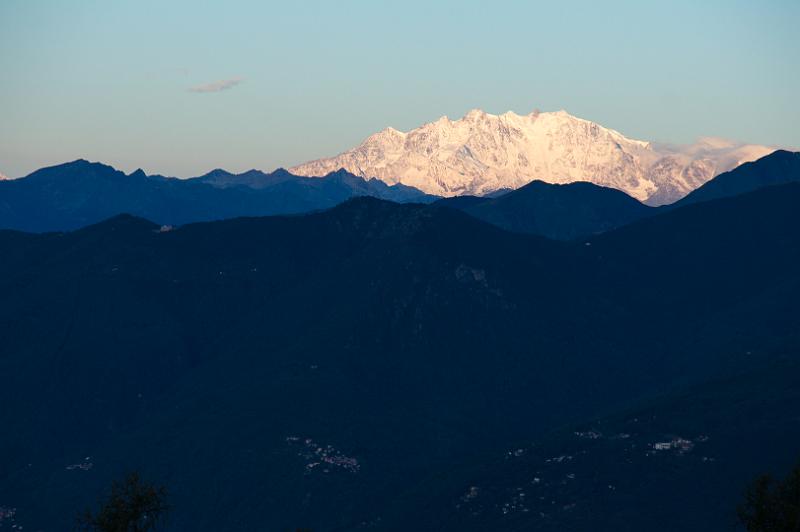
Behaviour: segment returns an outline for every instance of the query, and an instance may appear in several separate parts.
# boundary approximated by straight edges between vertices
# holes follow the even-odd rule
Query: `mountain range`
[[[584,239],[565,242],[504,230],[451,207],[356,197],[321,213],[194,223],[172,229],[126,214],[75,231],[37,234],[0,230],[0,417],[0,508],[13,510],[13,524],[28,530],[65,530],[113,479],[132,468],[170,488],[170,530],[447,531],[587,530],[728,531],[743,487],[756,471],[782,471],[796,460],[799,332],[800,183],[789,183],[676,207]],[[748,169],[751,178],[776,177]]]
[[[762,186],[800,180],[800,154],[779,150],[752,163],[746,163],[709,181],[674,204],[657,208],[647,206],[618,190],[583,182],[558,185],[535,181],[517,189],[482,197],[462,196],[440,199],[401,184],[388,185],[377,179],[366,180],[340,169],[319,179],[297,176],[281,168],[269,174],[254,170],[235,175],[219,168],[197,178],[178,179],[146,175],[141,169],[127,175],[106,165],[81,160],[39,170],[26,177],[0,183],[0,228],[34,231],[61,231],[79,228],[121,213],[130,213],[167,226],[237,217],[302,213],[328,208],[355,196],[370,196],[394,201],[427,203],[438,201],[439,205],[455,208],[508,230],[541,235],[560,240],[569,240],[599,233],[666,210],[697,201],[724,197],[753,190]]]
[[[339,155],[302,164],[289,169],[295,174],[308,176],[321,175],[342,168],[362,177],[375,177],[391,184],[402,183],[437,196],[484,195],[502,189],[515,189],[535,180],[558,184],[583,181],[621,190],[640,201],[655,206],[674,202],[718,174],[773,152],[774,148],[739,143],[717,138],[703,138],[691,145],[671,145],[631,139],[616,131],[571,115],[566,112],[533,112],[524,116],[509,112],[496,116],[475,108],[457,121],[445,116],[407,132],[389,128],[370,136],[358,146]]]
[[[128,175],[107,165],[80,160],[38,170],[23,178],[0,182],[0,227],[30,231],[57,231],[74,229],[98,222],[121,213],[133,214],[167,225],[173,225],[243,216],[255,216],[302,213],[331,207],[349,198],[364,195],[401,202],[411,201],[426,202],[435,199],[404,185],[388,185],[376,179],[365,180],[340,170],[319,178],[308,178],[292,175],[281,168],[269,174],[254,170],[236,175],[218,169],[197,178],[180,179],[146,175],[141,169]]]
[[[800,153],[778,150],[758,160],[745,164],[717,176],[675,203],[658,207],[650,207],[615,189],[602,187],[586,182],[557,185],[536,181],[512,191],[495,197],[463,196],[441,199],[436,204],[458,209],[490,223],[511,231],[541,235],[560,240],[569,240],[600,233],[689,204],[734,196],[767,186],[800,181]]]

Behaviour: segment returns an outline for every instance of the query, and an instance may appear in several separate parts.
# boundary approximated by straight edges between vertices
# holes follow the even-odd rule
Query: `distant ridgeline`
[[[175,225],[237,217],[303,213],[332,207],[352,197],[369,196],[399,202],[429,202],[435,199],[415,189],[399,184],[390,186],[376,179],[365,180],[341,170],[318,178],[294,176],[282,168],[268,174],[253,169],[240,175],[216,170],[198,178],[184,179],[148,176],[140,169],[128,175],[107,165],[78,160],[73,162],[38,170],[24,178],[0,182],[0,228],[39,232],[70,230],[96,223],[119,214],[129,214],[142,217],[160,224]]]
[[[541,235],[560,240],[570,240],[602,232],[691,203],[728,197],[758,189],[765,186],[800,181],[800,153],[779,150],[754,162],[744,164],[709,181],[675,203],[659,207],[650,207],[618,190],[599,186],[586,182],[558,185],[536,181],[498,197],[456,197],[439,200],[437,204],[459,209],[485,221],[511,231]]]
[[[0,529],[70,530],[77,512],[94,504],[112,480],[133,469],[170,490],[169,531],[280,530],[419,532],[615,531],[729,531],[744,487],[759,472],[783,473],[800,457],[800,208],[797,155],[782,151],[721,176],[671,208],[645,208],[616,191],[581,184],[550,187],[535,183],[496,199],[464,198],[426,205],[360,197],[311,215],[228,219],[162,230],[161,223],[180,224],[223,197],[237,199],[203,215],[225,217],[272,190],[296,199],[298,187],[332,187],[348,175],[303,181],[281,174],[238,176],[232,185],[223,173],[185,182],[119,173],[105,166],[73,162],[62,182],[50,169],[14,183],[14,208],[5,182],[0,206],[19,223],[72,224],[119,209],[163,214],[156,223],[125,214],[72,232],[36,234],[0,230]],[[606,231],[564,243],[520,232],[533,230],[570,236]],[[506,231],[462,212],[461,208],[519,232]],[[574,225],[560,223],[578,211]]]
[[[353,197],[369,196],[401,203],[429,203],[438,200],[439,205],[458,209],[487,222],[510,231],[540,235],[559,240],[573,240],[600,233],[690,203],[736,195],[764,186],[800,180],[800,154],[780,150],[751,163],[746,163],[713,179],[674,204],[656,208],[645,205],[621,191],[584,182],[561,185],[535,181],[515,190],[485,197],[463,196],[440,199],[401,184],[389,185],[377,179],[366,180],[342,170],[318,178],[296,176],[281,168],[269,174],[253,170],[238,175],[217,169],[201,177],[184,180],[145,175],[141,170],[127,175],[108,166],[81,160],[36,171],[25,178],[0,182],[0,228],[39,232],[71,230],[89,225],[123,213],[142,217],[160,224],[174,225],[247,216],[298,214],[329,208]]]

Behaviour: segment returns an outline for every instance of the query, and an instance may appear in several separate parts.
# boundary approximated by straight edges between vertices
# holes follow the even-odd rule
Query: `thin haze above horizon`
[[[565,110],[638,139],[685,144],[705,135],[784,147],[799,147],[800,41],[796,36],[800,2],[784,0],[740,1],[611,2],[603,4],[587,1],[541,2],[412,1],[387,5],[374,2],[165,2],[39,1],[7,0],[0,4],[0,173],[17,178],[39,167],[80,158],[102,161],[127,171],[140,167],[147,172],[186,177],[220,167],[233,171],[285,167],[337,154],[387,126],[406,131],[444,115],[455,119],[474,107],[493,113]]]

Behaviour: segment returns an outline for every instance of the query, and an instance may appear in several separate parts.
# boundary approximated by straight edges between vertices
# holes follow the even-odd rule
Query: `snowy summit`
[[[742,144],[715,138],[705,138],[692,145],[666,145],[628,138],[616,131],[571,115],[565,111],[541,112],[519,115],[511,111],[497,116],[475,108],[458,121],[444,117],[405,133],[390,127],[370,136],[358,146],[334,157],[309,162],[290,169],[291,173],[307,176],[322,176],[341,168],[365,178],[375,177],[389,184],[403,183],[434,195],[453,196],[466,194],[481,195],[502,189],[514,189],[534,180],[556,183],[585,181],[622,190],[641,201],[654,205],[673,202],[718,174],[771,153],[775,149],[764,146]]]

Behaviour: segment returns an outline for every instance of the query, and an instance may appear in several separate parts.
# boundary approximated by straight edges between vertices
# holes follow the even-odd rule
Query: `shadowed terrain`
[[[602,450],[603,462],[584,461],[574,475],[618,470],[616,500],[605,514],[591,510],[596,529],[616,530],[619,500],[643,507],[639,522],[656,521],[660,507],[646,505],[640,482],[653,482],[661,491],[678,484],[685,496],[703,493],[708,504],[696,510],[696,522],[727,527],[731,490],[712,490],[713,485],[745,483],[750,472],[797,458],[777,437],[796,430],[796,420],[777,417],[762,435],[774,451],[767,458],[727,439],[719,423],[737,407],[725,382],[753,374],[753,408],[796,399],[793,385],[770,386],[775,363],[794,371],[798,344],[799,185],[791,184],[679,209],[573,245],[504,231],[451,209],[359,198],[322,213],[294,217],[248,218],[189,225],[170,231],[136,217],[122,216],[70,233],[0,233],[0,343],[0,401],[6,436],[0,441],[0,506],[17,508],[16,521],[27,529],[60,530],[112,479],[133,468],[168,485],[175,498],[174,530],[290,529],[302,525],[318,530],[407,530],[411,518],[417,530],[480,530],[484,522],[499,530],[534,529],[569,521],[540,521],[537,512],[503,513],[507,493],[522,477],[506,477],[496,459],[513,449],[545,446],[519,473],[534,475],[542,460],[573,449],[572,430],[635,433],[640,449],[666,438],[709,438],[709,457],[728,457],[725,476],[708,476],[688,461],[676,462],[676,476],[662,476],[656,460],[627,469],[619,464],[624,448]],[[473,485],[497,491],[476,516],[454,507]],[[681,397],[711,395],[721,406],[687,420]],[[666,413],[639,431],[624,429],[631,413],[659,407]],[[568,497],[556,490],[540,496],[591,507],[591,484]]]

